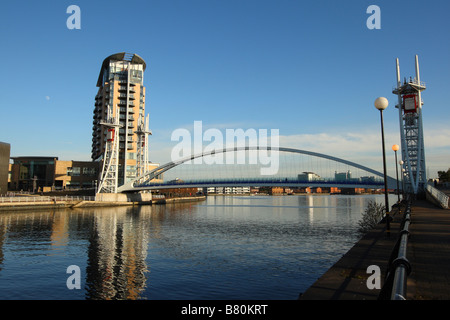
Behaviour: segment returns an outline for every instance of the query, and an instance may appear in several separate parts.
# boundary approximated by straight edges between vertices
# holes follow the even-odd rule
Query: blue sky
[[[426,82],[427,88],[423,95],[427,165],[430,175],[449,167],[450,143],[448,81],[450,70],[449,16],[450,2],[446,0],[412,1],[347,0],[343,1],[234,0],[72,1],[12,1],[1,4],[0,23],[1,56],[3,65],[0,83],[1,97],[0,140],[11,144],[11,156],[34,155],[53,155],[65,160],[90,160],[92,120],[97,79],[103,59],[116,52],[138,53],[147,63],[144,82],[147,89],[146,106],[153,135],[150,139],[150,160],[161,163],[170,160],[170,151],[174,144],[170,139],[171,133],[178,128],[191,128],[195,120],[201,120],[206,128],[255,128],[280,129],[280,145],[335,155],[380,169],[379,156],[381,152],[379,115],[372,102],[379,96],[386,96],[391,104],[385,112],[386,147],[400,143],[398,113],[394,106],[397,98],[391,93],[396,81],[395,58],[399,58],[402,77],[414,76],[414,55],[419,55],[422,80]],[[81,30],[70,30],[66,27],[67,7],[73,4],[81,8]],[[370,30],[366,27],[367,7],[373,4],[381,8],[381,30]]]

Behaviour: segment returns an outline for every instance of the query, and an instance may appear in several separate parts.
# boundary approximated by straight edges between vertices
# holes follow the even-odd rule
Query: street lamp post
[[[383,111],[383,110],[387,108],[388,104],[388,100],[384,97],[380,97],[375,100],[374,104],[376,108],[380,111],[381,125],[382,142],[383,160],[384,180],[385,192],[384,190],[385,196],[385,208],[386,212],[385,216],[386,224],[386,230],[388,237],[390,234],[390,228],[389,205],[388,194],[387,183],[386,160],[385,146],[384,137]]]
[[[397,156],[397,152],[399,149],[399,145],[395,144],[392,147],[393,152],[394,150],[395,156],[395,161],[396,173],[397,191],[398,199],[398,203],[400,203],[400,198],[398,174]]]

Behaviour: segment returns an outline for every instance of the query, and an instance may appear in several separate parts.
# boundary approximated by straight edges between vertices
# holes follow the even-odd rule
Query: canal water
[[[233,299],[290,300],[296,299],[359,240],[358,223],[369,200],[385,203],[382,195],[301,195],[294,196],[212,196],[201,202],[132,207],[96,208],[65,210],[0,212],[0,299],[135,299],[160,300]]]

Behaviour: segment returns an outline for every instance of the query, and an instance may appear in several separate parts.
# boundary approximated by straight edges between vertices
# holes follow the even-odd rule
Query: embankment
[[[14,201],[6,201],[0,202],[0,211],[38,210],[71,208],[72,209],[78,208],[97,207],[135,206],[159,204],[189,202],[202,201],[207,197],[203,196],[162,199],[154,199],[143,197],[138,198],[134,197],[129,197],[114,199],[116,198],[97,200],[69,199],[48,199],[48,197],[44,198],[37,196],[32,201],[29,199],[14,199]]]

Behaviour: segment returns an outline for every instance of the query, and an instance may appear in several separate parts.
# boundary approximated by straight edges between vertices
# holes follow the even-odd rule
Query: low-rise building
[[[54,182],[52,186],[55,190],[68,189],[74,189],[95,188],[97,185],[97,181],[100,168],[99,167],[99,162],[83,161],[68,161],[56,160],[54,168]]]
[[[54,157],[28,156],[21,157],[12,157],[13,162],[11,165],[11,175],[9,185],[9,190],[18,191],[23,191],[36,192],[40,190],[44,187],[50,187],[53,185],[55,177],[54,172],[55,163],[58,158]]]
[[[45,192],[55,190],[74,188],[78,189],[83,188],[94,188],[97,178],[98,180],[99,163],[90,161],[66,161],[58,160],[58,157],[46,157],[29,156],[25,157],[12,157],[13,162],[10,166],[9,190],[14,191]]]

